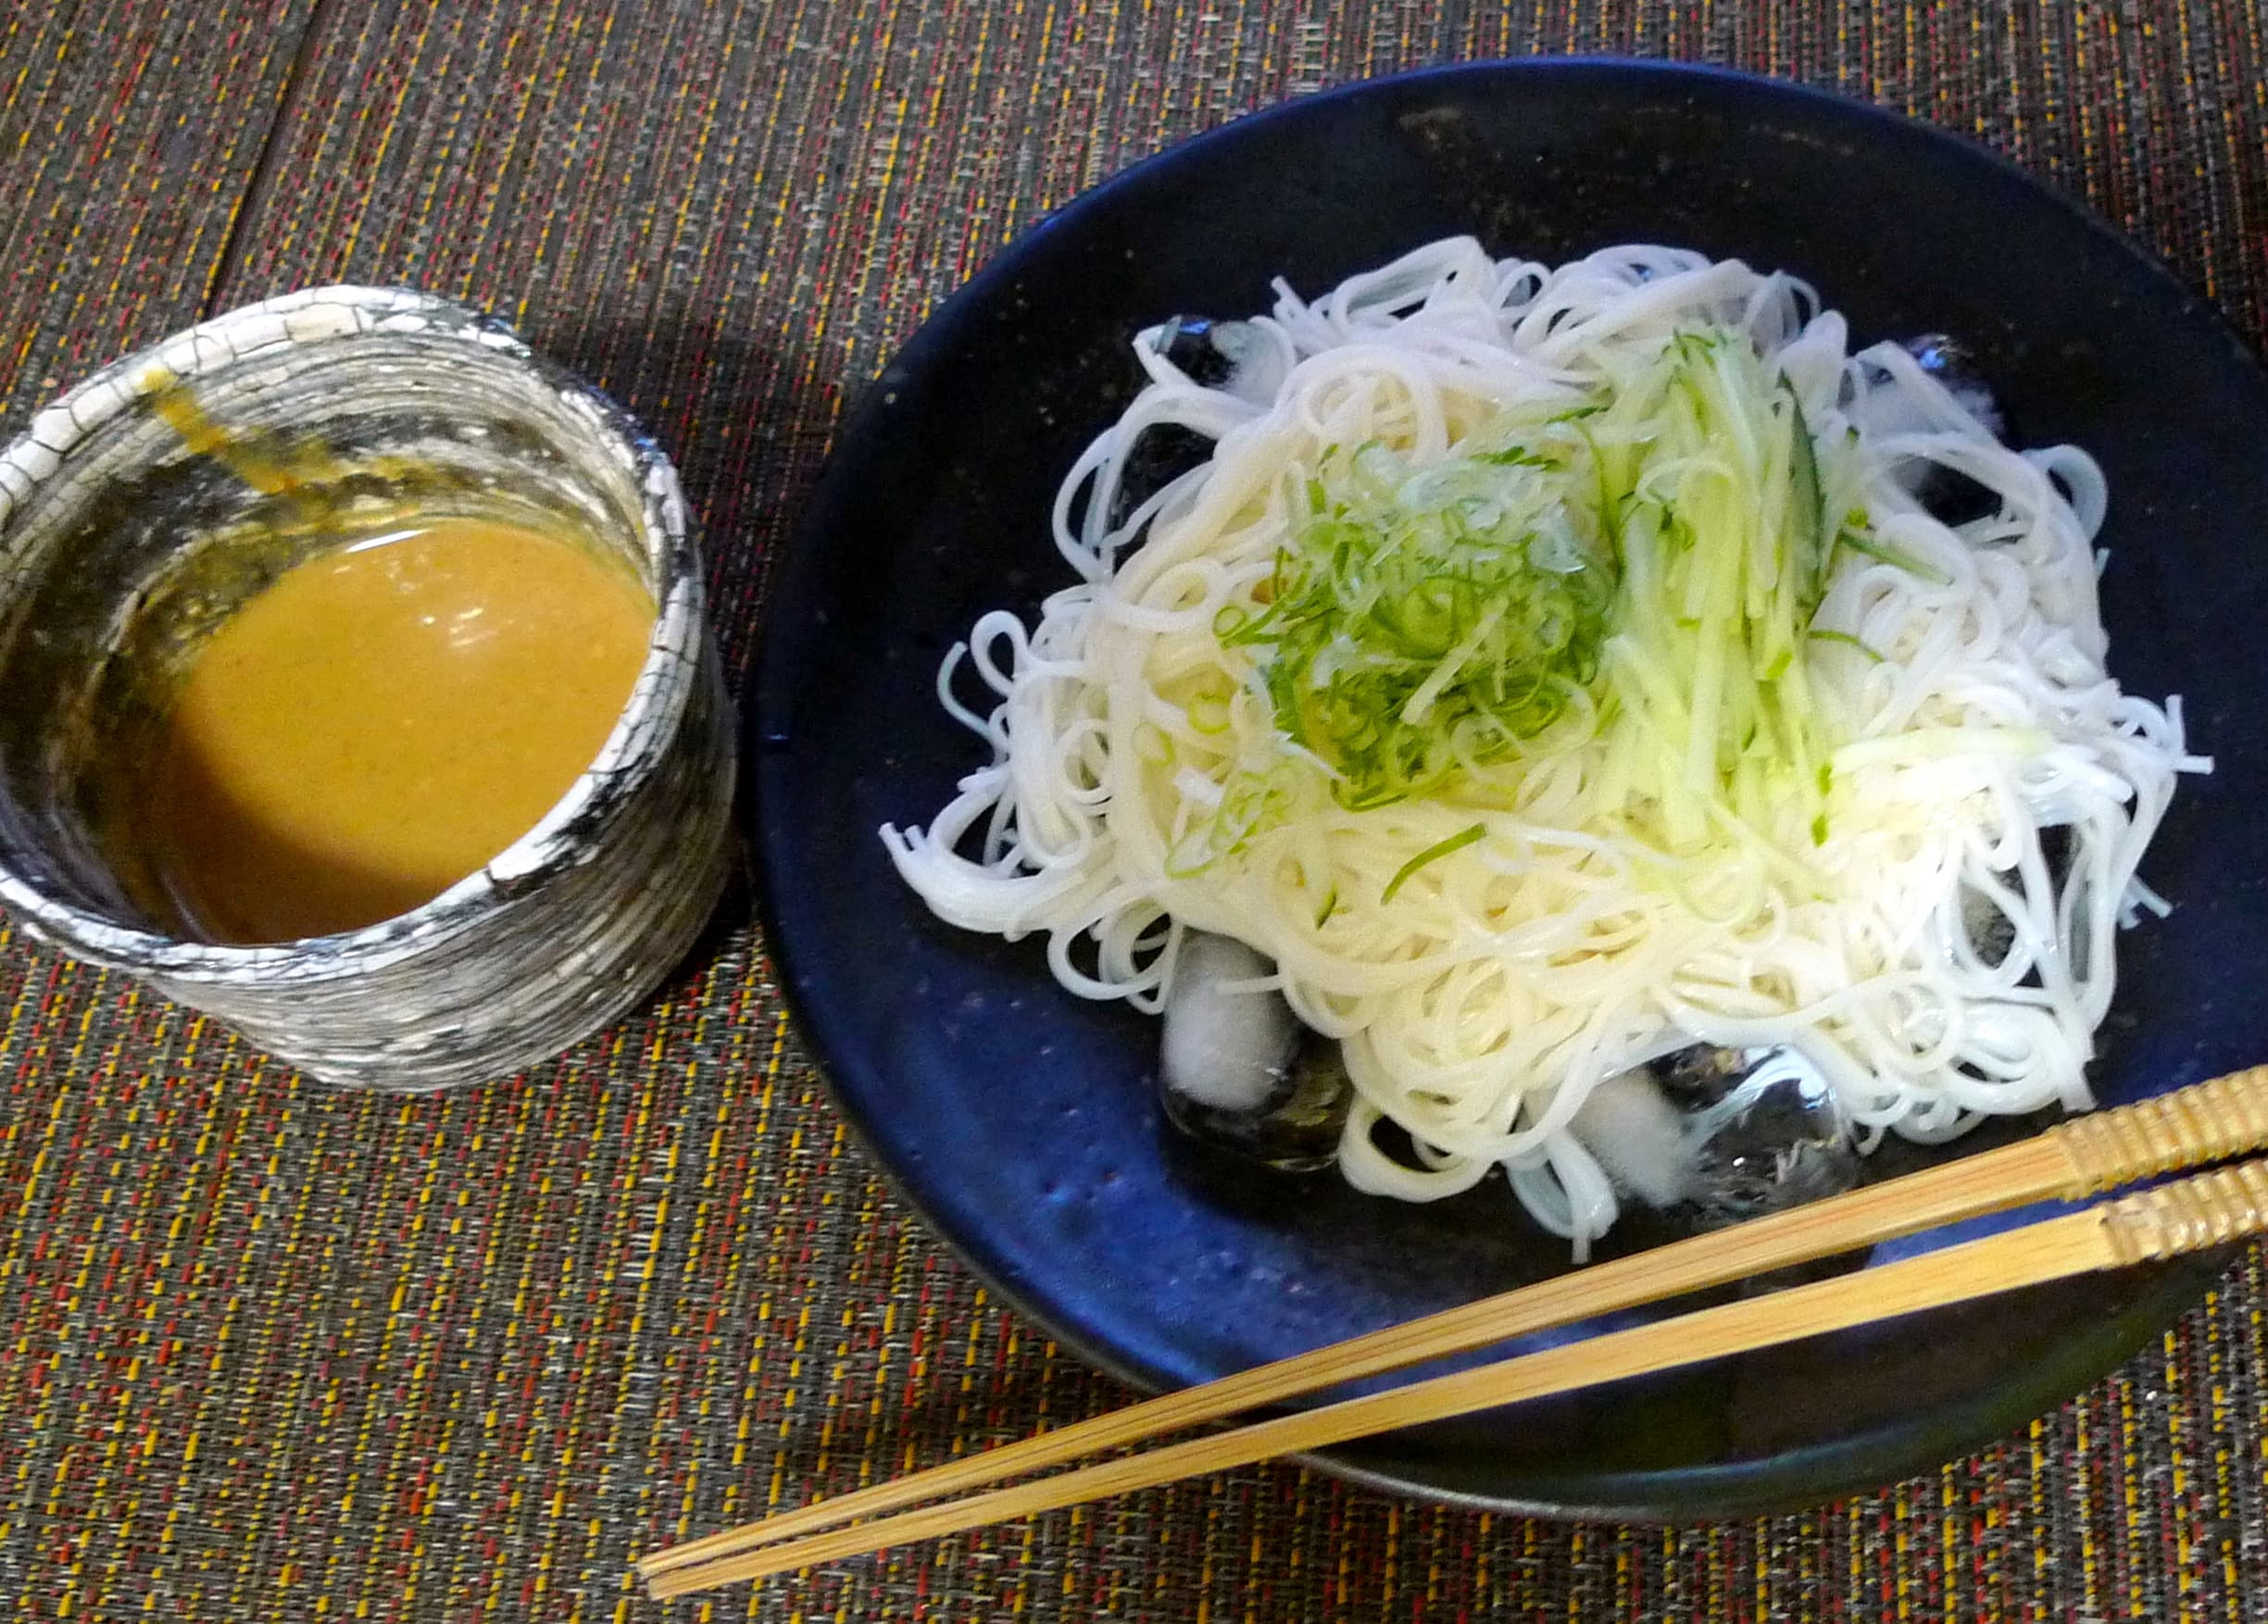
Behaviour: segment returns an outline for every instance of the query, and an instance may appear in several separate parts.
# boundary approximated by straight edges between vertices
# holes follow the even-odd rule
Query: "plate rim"
[[[1893,137],[1959,153],[2099,240],[2161,288],[2189,319],[2212,324],[2241,363],[2262,374],[2262,361],[2222,309],[2196,293],[2156,255],[2081,201],[1974,136],[1832,90],[1718,65],[1598,54],[1447,63],[1369,77],[1236,114],[1137,159],[1041,215],[930,310],[858,393],[834,430],[822,465],[769,574],[740,706],[752,747],[742,754],[740,813],[757,876],[755,905],[765,953],[828,1098],[893,1194],[987,1292],[1089,1367],[1147,1395],[1160,1390],[1152,1377],[1037,1308],[1019,1282],[934,1218],[863,1108],[842,1086],[843,1049],[806,1006],[795,948],[775,912],[776,877],[795,860],[765,810],[786,756],[771,746],[788,738],[786,648],[771,631],[782,603],[813,596],[811,579],[856,476],[851,460],[890,417],[893,380],[923,370],[934,352],[950,349],[1018,273],[1035,243],[1257,129],[1312,117],[1309,109],[1396,95],[1428,84],[1518,83],[1548,78],[1647,80],[1668,96],[1691,84],[1775,101]],[[1799,1483],[1712,1495],[1698,1510],[1663,1498],[1560,1500],[1450,1489],[1364,1462],[1358,1443],[1284,1457],[1345,1481],[1401,1498],[1503,1515],[1657,1526],[1785,1514],[1887,1487],[1932,1466],[1971,1456],[2108,1377],[2194,1307],[2241,1249],[2230,1246],[2159,1267],[2119,1313],[2104,1318],[2032,1380],[1999,1380],[1942,1411],[1922,1433],[1846,1435],[1769,1456]],[[1706,1476],[1732,1485],[1764,1474],[1754,1461],[1676,1468],[1677,1481]],[[1875,1480],[1854,1485],[1854,1468]]]

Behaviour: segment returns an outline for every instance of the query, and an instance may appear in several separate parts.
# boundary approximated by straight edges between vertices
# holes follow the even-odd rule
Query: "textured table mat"
[[[2155,1350],[1974,1460],[1803,1517],[1686,1530],[1557,1526],[1398,1503],[1289,1468],[1247,1471],[664,1610],[635,1596],[626,1565],[641,1549],[1094,1410],[1125,1397],[995,1305],[888,1193],[830,1110],[783,1007],[742,899],[689,969],[639,1016],[528,1078],[438,1100],[350,1097],[307,1082],[153,994],[6,939],[0,958],[0,1597],[14,1617],[209,1620],[746,1618],[783,1620],[2143,1619],[2268,1618],[2262,1269],[2257,1253]],[[710,536],[723,638],[741,667],[766,576],[846,400],[940,296],[1045,210],[1164,143],[1282,97],[1406,66],[1507,54],[1602,50],[1728,61],[1887,104],[1984,139],[2124,224],[2260,341],[2268,320],[2268,97],[2260,0],[1843,3],[1081,4],[1076,0],[594,4],[587,0],[106,0],[77,6],[0,6],[0,429],[124,347],[265,293],[331,280],[402,281],[486,304],[624,399],[678,456]]]

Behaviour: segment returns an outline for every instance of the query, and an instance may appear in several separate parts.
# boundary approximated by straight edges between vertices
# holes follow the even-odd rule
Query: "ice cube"
[[[1848,1120],[1826,1077],[1793,1044],[1735,1049],[1698,1044],[1669,1056],[1652,1068],[1666,1097],[1684,1114],[1689,1159],[1684,1199],[1708,1223],[1734,1222],[1843,1192],[1858,1182],[1859,1164]]]
[[[1179,1130],[1202,1142],[1287,1171],[1309,1171],[1334,1160],[1353,1093],[1335,1043],[1308,1031],[1275,991],[1236,986],[1269,976],[1273,968],[1264,956],[1234,939],[1192,931],[1184,936],[1164,1012],[1158,1086],[1163,1113]]]

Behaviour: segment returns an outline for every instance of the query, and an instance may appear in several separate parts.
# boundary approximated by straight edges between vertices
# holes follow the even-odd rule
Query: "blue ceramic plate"
[[[2077,442],[2101,460],[2112,493],[2104,597],[2118,675],[2138,693],[2186,695],[2193,737],[2221,768],[2187,785],[2145,870],[2178,908],[2123,942],[2122,985],[2093,1077],[2105,1101],[2136,1099],[2268,1055],[2267,803],[2268,582],[2268,383],[2230,331],[2152,261],[2092,217],[1965,141],[1826,95],[1718,72],[1585,60],[1478,66],[1366,83],[1246,119],[1138,166],[1071,206],[1003,253],[905,347],[851,419],[775,584],[750,710],[749,795],[771,937],[791,1000],[846,1113],[910,1202],[1005,1295],[1071,1349],[1147,1388],[1192,1382],[1545,1277],[1569,1267],[1563,1244],[1534,1230],[1499,1184],[1429,1207],[1359,1196],[1335,1177],[1261,1178],[1179,1143],[1153,1106],[1154,1024],[1059,992],[1034,943],[1010,946],[941,927],[896,881],[874,831],[883,821],[925,822],[977,758],[933,698],[938,657],[988,607],[1029,609],[1068,577],[1048,539],[1047,506],[1065,468],[1135,389],[1128,336],[1175,312],[1234,316],[1266,308],[1273,274],[1312,292],[1443,234],[1475,232],[1496,252],[1555,260],[1629,239],[1668,242],[1800,273],[1850,318],[1860,341],[1942,331],[1967,340],[2026,443]],[[1328,1456],[1332,1470],[1419,1493],[1554,1514],[1692,1519],[1798,1505],[1911,1474],[2016,1429],[2128,1357],[2202,1292],[2211,1262],[2027,1292],[1974,1307],[1364,1443]],[[1923,1159],[1887,1152],[1877,1175]]]

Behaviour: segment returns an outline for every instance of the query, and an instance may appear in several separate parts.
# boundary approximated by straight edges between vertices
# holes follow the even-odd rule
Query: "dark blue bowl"
[[[2151,260],[2093,217],[1966,141],[1827,95],[1720,72],[1595,60],[1475,66],[1367,83],[1253,116],[1142,164],[1071,205],[1006,251],[924,327],[872,388],[843,435],[798,539],[779,567],[749,718],[748,789],[771,942],[792,1002],[844,1108],[908,1198],[1012,1303],[1084,1356],[1148,1388],[1194,1382],[1564,1270],[1564,1244],[1535,1231],[1499,1183],[1429,1207],[1359,1196],[1333,1175],[1281,1181],[1222,1166],[1176,1140],[1153,1106],[1154,1025],[1059,992],[1034,943],[1009,946],[941,927],[895,878],[874,830],[929,818],[977,757],[932,695],[938,657],[988,607],[1029,609],[1068,577],[1048,539],[1048,504],[1067,465],[1134,391],[1127,337],[1169,314],[1259,311],[1276,273],[1310,293],[1442,234],[1475,232],[1495,251],[1555,260],[1629,239],[1668,242],[1800,273],[1850,318],[1860,341],[1945,331],[1968,342],[2027,443],[2077,442],[2101,460],[2112,494],[2104,595],[2117,675],[2136,693],[2186,695],[2192,736],[2220,769],[2186,786],[2145,869],[2178,907],[2123,940],[2121,991],[2092,1076],[2106,1102],[2140,1098],[2268,1056],[2268,753],[2262,750],[2268,591],[2268,382],[2227,327]],[[1536,1512],[1680,1519],[1795,1506],[1904,1476],[2007,1433],[2131,1355],[2204,1290],[2209,1261],[2025,1292],[1966,1308],[1363,1443],[1322,1464],[1377,1484]],[[1928,1159],[1911,1149],[1886,1152],[1878,1175]]]

